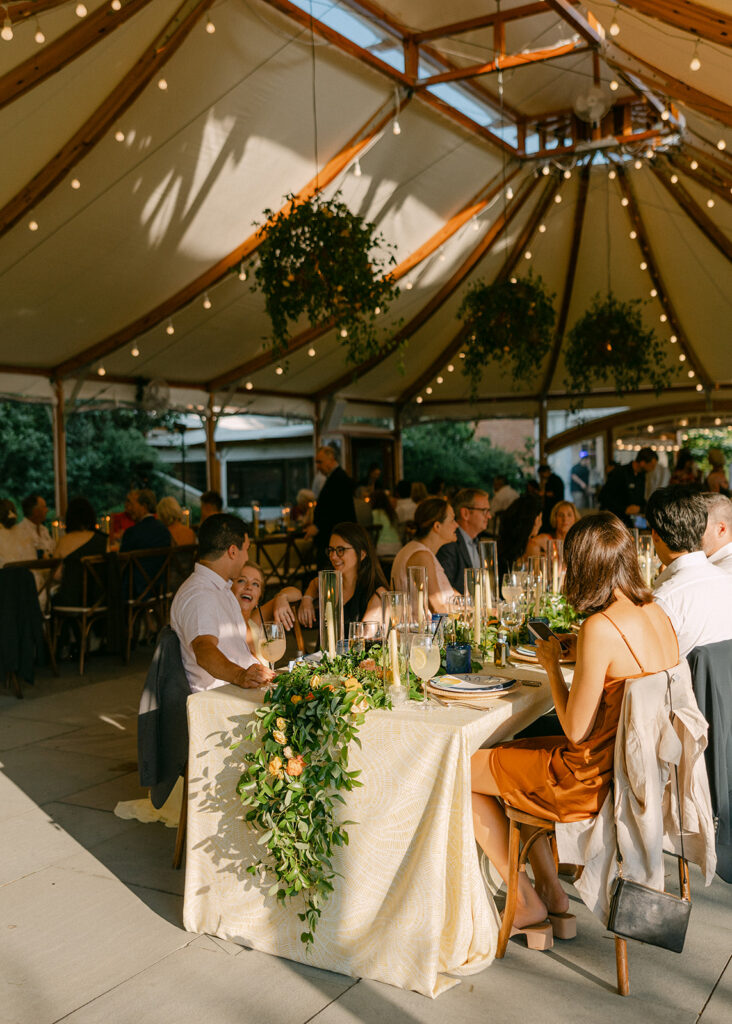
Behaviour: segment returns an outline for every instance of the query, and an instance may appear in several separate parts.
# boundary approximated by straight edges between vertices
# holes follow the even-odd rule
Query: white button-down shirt
[[[722,547],[713,554],[709,556],[708,561],[727,573],[732,575],[732,541]]]
[[[172,627],[180,639],[182,660],[192,691],[198,691],[226,685],[226,681],[215,678],[198,664],[192,648],[193,641],[199,636],[210,635],[217,638],[219,651],[235,664],[246,669],[257,662],[249,650],[246,640],[246,628],[239,603],[232,592],[230,583],[207,567],[197,563],[193,572],[179,588],[172,603],[170,619]]]
[[[654,586],[654,598],[667,614],[677,634],[681,657],[685,656],[695,647],[732,639],[732,577],[710,562],[702,551],[680,555],[659,575]]]
[[[30,553],[25,557],[32,559],[37,558],[37,552],[41,551],[46,555],[52,555],[55,547],[54,542],[48,529],[43,524],[37,525],[26,517],[11,528],[15,534],[27,547]]]

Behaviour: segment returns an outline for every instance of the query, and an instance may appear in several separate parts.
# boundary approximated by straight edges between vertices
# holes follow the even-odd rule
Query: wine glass
[[[286,648],[286,641],[283,627],[280,623],[270,622],[264,622],[262,625],[264,637],[261,646],[261,651],[263,656],[267,659],[270,669],[274,670],[274,664],[284,656]]]
[[[422,682],[422,690],[424,697],[421,708],[426,711],[429,707],[426,689],[427,680],[433,678],[439,670],[440,664],[440,652],[437,640],[431,634],[415,634],[412,639],[410,654],[410,667],[415,674]]]
[[[366,633],[364,628],[365,624],[360,621],[353,621],[349,623],[348,648],[349,654],[360,655],[365,654],[366,646]]]
[[[514,634],[523,620],[523,615],[524,611],[521,600],[517,598],[512,600],[505,600],[500,603],[499,608],[499,612],[501,624],[508,632],[512,643]]]
[[[523,591],[523,583],[518,572],[509,572],[504,574],[502,581],[502,593],[505,602],[512,602],[517,600]]]

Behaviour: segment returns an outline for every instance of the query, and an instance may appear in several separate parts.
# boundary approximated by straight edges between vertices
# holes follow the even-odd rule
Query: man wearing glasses
[[[453,502],[454,513],[458,526],[455,542],[440,546],[437,556],[453,588],[462,594],[464,590],[464,568],[480,568],[478,538],[486,530],[490,516],[490,502],[488,494],[481,489],[465,488],[458,492]]]

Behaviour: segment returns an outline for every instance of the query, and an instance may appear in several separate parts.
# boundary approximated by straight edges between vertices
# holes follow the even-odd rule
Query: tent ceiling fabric
[[[399,402],[407,418],[534,414],[541,403],[565,405],[563,358],[544,360],[531,384],[518,385],[498,366],[487,369],[473,405],[461,369],[458,308],[470,284],[506,273],[540,274],[562,307],[577,229],[579,239],[565,330],[569,331],[597,292],[647,300],[643,319],[666,339],[676,316],[680,337],[666,349],[674,380],[668,394],[683,400],[732,396],[732,205],[732,3],[726,0],[670,5],[667,0],[587,1],[454,0],[447,13],[442,0],[313,0],[314,32],[307,27],[309,4],[270,0],[159,0],[144,4],[90,46],[13,100],[15,70],[81,24],[72,2],[40,11],[45,45],[36,44],[29,4],[10,2],[15,37],[0,44],[0,144],[5,155],[0,209],[16,197],[130,76],[141,74],[143,54],[190,16],[193,27],[165,61],[102,138],[73,160],[62,180],[0,234],[0,394],[52,401],[55,368],[77,360],[64,381],[65,394],[89,401],[131,402],[140,378],[168,380],[176,407],[200,407],[210,401],[261,412],[312,415],[316,398],[341,397],[362,410]],[[174,334],[159,310],[250,239],[267,206],[276,209],[316,177],[313,104],[317,112],[318,173],[381,118],[384,126],[359,150],[360,177],[348,150],[322,189],[379,226],[402,264],[423,245],[425,256],[404,272],[385,338],[405,324],[406,343],[358,375],[350,374],[336,331],[325,331],[280,363],[266,356],[268,325],[262,298],[230,268],[208,287],[211,309],[194,293],[171,312]],[[595,84],[615,106],[595,132],[572,116],[574,106]],[[456,69],[468,69],[521,55],[530,62],[427,90],[419,81]],[[636,210],[655,263],[643,270],[640,239],[630,237]],[[583,216],[576,217],[582,167],[591,161]],[[607,387],[585,399],[600,409],[618,401]],[[643,407],[656,399],[643,389],[623,403]],[[470,254],[493,232],[496,238],[473,267]],[[477,196],[488,200],[476,217],[461,214]],[[399,83],[399,136],[390,123]],[[484,129],[506,138],[514,155],[492,141]],[[567,45],[578,49],[559,57],[551,51]],[[88,2],[89,14],[110,6]],[[446,35],[430,31],[450,21]]]

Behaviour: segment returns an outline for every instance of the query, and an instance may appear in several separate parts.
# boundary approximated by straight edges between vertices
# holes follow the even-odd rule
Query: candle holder
[[[484,569],[466,568],[464,572],[464,594],[469,600],[472,610],[473,646],[480,647],[485,638],[489,617],[489,605],[487,601],[491,599],[491,591],[490,580],[488,571]]]
[[[530,612],[536,617],[540,615],[542,600],[549,584],[547,558],[541,554],[540,556],[530,556],[528,561],[529,565],[529,575],[527,585],[527,604]]]
[[[319,634],[321,651],[331,659],[337,655],[339,641],[347,640],[344,634],[343,602],[342,589],[342,573],[334,570],[323,570],[318,573],[319,591]]]
[[[548,546],[548,552],[547,556],[548,568],[550,574],[551,594],[560,594],[561,580],[563,569],[563,541],[558,539],[550,539]]]
[[[493,610],[496,606],[499,598],[499,579],[497,545],[495,540],[479,541],[479,549],[480,567],[486,571],[490,592],[487,592],[486,607]]]
[[[409,629],[414,632],[427,632],[431,623],[431,614],[428,602],[428,593],[427,570],[422,566],[407,567],[409,622]]]
[[[652,538],[650,534],[641,534],[638,539],[638,557],[641,574],[647,587],[651,588],[654,572],[654,550]]]

